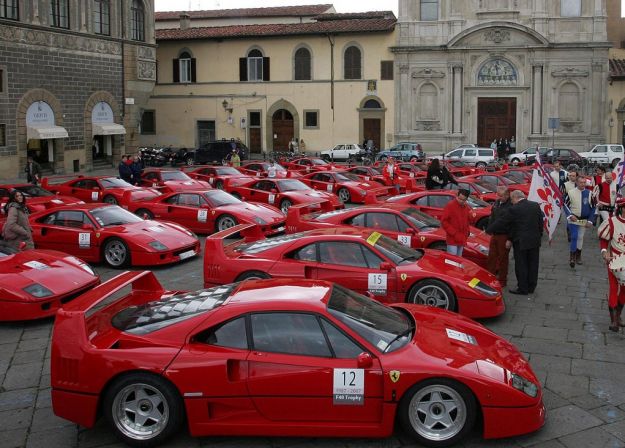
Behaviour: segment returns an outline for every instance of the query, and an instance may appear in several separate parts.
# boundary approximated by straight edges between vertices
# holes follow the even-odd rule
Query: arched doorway
[[[294,127],[294,119],[292,114],[286,109],[278,109],[272,116],[273,142],[273,151],[287,151],[289,143],[293,138],[295,134]]]
[[[371,141],[374,148],[379,149],[383,149],[386,143],[383,138],[384,134],[385,120],[385,112],[386,110],[379,97],[367,97],[362,100],[359,108],[360,122],[360,136],[359,141],[367,142]]]

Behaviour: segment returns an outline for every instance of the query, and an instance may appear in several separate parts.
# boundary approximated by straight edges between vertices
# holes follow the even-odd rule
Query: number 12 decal
[[[364,369],[334,369],[333,400],[333,404],[338,405],[364,405]]]

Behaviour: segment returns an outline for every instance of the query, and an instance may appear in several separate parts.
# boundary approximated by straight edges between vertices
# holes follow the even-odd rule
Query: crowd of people
[[[122,155],[121,161],[118,166],[119,176],[120,178],[133,185],[140,185],[141,180],[141,176],[144,170],[144,164],[142,160],[140,155]]]
[[[490,145],[490,148],[496,151],[498,159],[504,159],[511,154],[516,152],[516,141],[513,135],[509,141],[506,137],[505,139],[500,138],[499,140],[495,139]]]

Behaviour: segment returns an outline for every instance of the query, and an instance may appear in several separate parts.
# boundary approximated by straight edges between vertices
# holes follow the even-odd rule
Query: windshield
[[[310,187],[298,180],[285,180],[277,182],[277,183],[281,192],[296,191],[301,191],[310,190]]]
[[[178,171],[165,171],[161,172],[162,181],[192,181],[192,178],[191,178],[186,174],[182,172]]]
[[[110,188],[125,188],[132,187],[132,185],[124,180],[112,177],[108,178],[102,178],[100,181],[102,185],[105,189]]]
[[[414,324],[406,314],[394,309],[335,284],[327,306],[328,312],[333,316],[358,334],[382,352],[392,352],[408,344],[412,338],[415,328]]]
[[[503,175],[505,177],[509,179],[513,180],[518,183],[525,183],[527,182],[527,178],[520,172],[516,171],[514,172],[509,172]]]
[[[38,186],[31,185],[26,185],[22,186],[19,186],[15,188],[21,192],[28,197],[43,197],[54,196],[54,194]]]
[[[234,168],[230,167],[224,167],[222,168],[216,168],[215,170],[217,175],[223,176],[224,175],[232,175],[241,176],[240,172]]]
[[[222,190],[212,190],[205,193],[204,192],[204,196],[209,203],[210,207],[215,207],[227,205],[239,204],[243,202],[241,201],[230,194]]]
[[[348,181],[362,182],[362,179],[356,175],[351,173],[337,173],[336,175],[336,179],[341,181],[350,180]]]
[[[309,159],[312,161],[313,165],[328,165],[328,163],[321,159]]]
[[[376,168],[373,167],[369,167],[370,172],[374,175],[381,175],[381,171]]]
[[[494,191],[491,185],[483,182],[475,182],[474,181],[473,186],[474,184],[479,193],[483,194],[484,193],[493,193]]]
[[[467,200],[468,205],[472,208],[485,208],[489,206],[490,205],[486,202],[474,196],[470,196]]]
[[[116,205],[112,205],[91,210],[91,213],[100,226],[104,227],[142,222],[143,219]]]
[[[405,216],[420,230],[430,227],[436,228],[440,227],[440,221],[424,213],[413,208],[406,208],[408,209],[402,210],[402,214]]]
[[[419,250],[415,250],[403,245],[392,239],[377,232],[373,232],[367,239],[366,242],[376,248],[396,265],[409,264],[419,260],[423,255],[423,251]]]

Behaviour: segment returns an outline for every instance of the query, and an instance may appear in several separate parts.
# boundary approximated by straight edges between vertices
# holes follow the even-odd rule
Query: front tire
[[[218,189],[223,190],[224,186],[224,184],[222,180],[217,180],[215,184],[215,188]]]
[[[226,214],[224,214],[217,219],[216,224],[216,231],[219,232],[225,230],[226,230],[237,225],[237,221],[233,216]]]
[[[185,164],[188,166],[193,166],[194,164],[194,158],[192,157],[187,157],[185,160]]]
[[[451,288],[445,283],[436,279],[426,279],[419,282],[412,287],[409,292],[407,302],[417,304],[439,308],[451,311],[457,311],[457,303],[456,298]]]
[[[475,424],[477,413],[477,402],[471,390],[465,385],[446,378],[433,378],[414,385],[403,396],[398,409],[400,423],[403,429],[420,444],[429,447],[445,447],[457,444],[467,437]]]
[[[515,159],[514,157],[511,161],[512,164],[516,163],[516,164],[520,163],[520,159],[515,157]]]
[[[159,445],[174,434],[178,432],[184,420],[184,406],[179,393],[173,385],[161,377],[145,373],[135,373],[118,379],[111,385],[103,399],[103,404],[105,417],[118,438],[127,444],[138,447],[148,447]]]
[[[135,214],[138,216],[144,219],[145,220],[153,220],[154,218],[154,214],[150,211],[146,209],[140,209],[135,212]]]
[[[118,201],[117,200],[114,196],[110,195],[106,195],[105,197],[104,195],[103,202],[105,203],[114,205],[118,205]]]
[[[130,260],[130,252],[126,243],[122,240],[118,238],[112,238],[107,240],[103,249],[103,255],[104,259],[108,265],[114,268],[120,268],[129,264]]]
[[[281,201],[280,206],[280,210],[285,214],[287,213],[289,208],[291,207],[292,203],[290,200],[286,199],[285,199]]]
[[[272,277],[268,274],[260,271],[249,271],[241,274],[236,278],[235,282],[237,282],[250,279],[258,280],[259,279],[268,279]]]
[[[339,198],[343,203],[347,203],[351,201],[351,195],[348,189],[346,188],[340,188],[337,193],[337,195]]]
[[[476,165],[477,168],[482,168],[486,167],[486,163],[482,162],[478,162]]]

